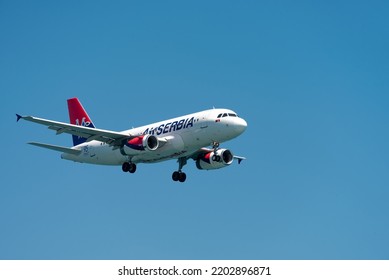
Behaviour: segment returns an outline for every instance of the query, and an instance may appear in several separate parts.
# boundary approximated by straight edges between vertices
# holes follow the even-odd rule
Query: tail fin
[[[95,128],[95,127],[92,121],[83,107],[78,98],[72,98],[67,100],[70,122],[71,124],[84,126],[86,127]],[[73,145],[75,146],[80,144],[86,142],[86,138],[81,137],[73,135]]]

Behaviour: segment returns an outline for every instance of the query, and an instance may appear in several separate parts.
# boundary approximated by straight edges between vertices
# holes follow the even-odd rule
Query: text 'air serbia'
[[[97,129],[77,98],[67,99],[70,120],[70,124],[29,116],[22,116],[17,114],[17,121],[22,119],[44,125],[53,130],[58,134],[67,133],[72,135],[74,146],[70,148],[34,142],[30,142],[29,144],[57,151],[62,152],[61,158],[78,162],[105,165],[121,165],[124,172],[134,173],[138,163],[152,163],[172,159],[178,159],[178,171],[173,171],[172,180],[182,182],[186,181],[186,174],[181,170],[189,158],[193,159],[198,169],[207,170],[222,168],[231,164],[235,158],[240,162],[246,158],[233,155],[230,150],[219,148],[219,143],[233,139],[243,133],[247,126],[247,122],[229,109],[211,109],[175,118],[120,132]]]

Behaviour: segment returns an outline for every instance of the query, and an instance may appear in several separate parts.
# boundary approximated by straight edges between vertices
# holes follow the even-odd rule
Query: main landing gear
[[[136,164],[129,162],[125,162],[122,164],[122,168],[123,172],[125,172],[134,173],[136,170]]]
[[[186,178],[186,173],[178,171],[174,171],[176,172],[173,172],[172,177],[173,181],[176,181],[185,182]]]
[[[186,166],[187,160],[186,156],[178,159],[179,167],[178,171],[176,171],[172,173],[172,177],[173,181],[185,182],[186,180],[186,173],[182,172],[182,169],[185,164]],[[125,162],[122,164],[122,168],[123,172],[125,172],[134,173],[136,170],[136,164],[135,164],[131,162]]]
[[[178,171],[173,172],[172,177],[173,181],[185,182],[186,178],[186,175],[183,171],[182,173],[182,168],[187,162],[186,156],[178,159],[179,167]]]

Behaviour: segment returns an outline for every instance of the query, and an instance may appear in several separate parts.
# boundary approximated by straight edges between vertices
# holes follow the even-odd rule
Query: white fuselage
[[[114,148],[108,144],[99,141],[95,141],[86,142],[74,147],[76,149],[81,149],[81,154],[77,155],[64,153],[60,156],[64,159],[85,163],[108,165],[121,165],[123,162],[130,161],[134,163],[150,163],[155,162],[188,156],[205,146],[208,146],[215,142],[221,143],[239,136],[245,129],[247,125],[246,121],[236,115],[233,111],[226,109],[211,109],[163,121],[121,132],[133,136],[149,134],[155,136],[162,141],[163,145],[154,151],[150,151],[144,150],[132,155],[125,153],[122,149]]]

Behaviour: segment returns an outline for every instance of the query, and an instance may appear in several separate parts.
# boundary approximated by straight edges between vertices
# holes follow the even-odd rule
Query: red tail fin
[[[78,98],[72,98],[67,100],[69,113],[70,123],[75,125],[79,125],[87,127],[94,128],[95,127],[92,121],[83,107]],[[81,137],[73,135],[73,142],[74,146],[78,145],[85,142],[86,138]]]

